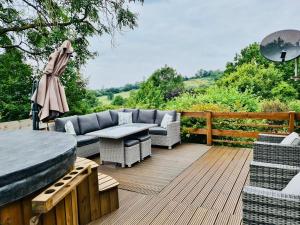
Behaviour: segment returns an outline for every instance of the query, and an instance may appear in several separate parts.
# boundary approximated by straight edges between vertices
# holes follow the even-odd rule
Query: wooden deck
[[[241,191],[248,179],[249,165],[252,155],[251,150],[225,147],[213,147],[200,158],[182,172],[175,178],[157,194],[151,195],[146,195],[139,193],[122,190],[120,190],[120,208],[116,211],[92,223],[92,225],[113,224],[126,224],[130,225],[141,224],[176,224],[180,225],[184,224],[211,225],[236,225],[240,225],[242,212]],[[166,150],[170,155],[176,153],[171,151]],[[186,154],[189,154],[187,147]]]
[[[99,172],[114,177],[120,184],[119,188],[122,189],[144,194],[157,194],[165,187],[176,177],[204,154],[210,147],[205,145],[185,144],[177,146],[173,149],[171,151],[164,148],[152,148],[152,156],[139,163],[135,164],[130,168],[126,168],[116,167],[114,163],[106,163],[99,167]]]

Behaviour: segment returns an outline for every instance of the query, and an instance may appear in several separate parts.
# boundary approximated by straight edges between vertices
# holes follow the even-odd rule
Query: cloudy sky
[[[272,32],[283,29],[300,29],[300,0],[294,0],[168,0],[145,0],[144,5],[132,4],[132,10],[138,13],[138,27],[134,30],[127,31],[117,35],[112,46],[110,37],[92,38],[90,43],[92,50],[97,50],[99,54],[96,58],[90,61],[83,70],[84,75],[89,78],[89,88],[94,89],[122,86],[127,83],[145,80],[155,70],[167,64],[173,67],[184,76],[190,76],[196,73],[200,68],[207,69],[224,69],[226,62],[231,61],[237,52],[249,44],[255,42],[260,42],[264,36]]]

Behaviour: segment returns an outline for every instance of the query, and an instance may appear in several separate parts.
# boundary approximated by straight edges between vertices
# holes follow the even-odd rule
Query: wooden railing
[[[0,131],[18,130],[19,129],[32,129],[32,120],[30,119],[26,119],[22,120],[14,121],[4,122],[0,122]],[[43,130],[47,129],[53,121],[52,121],[48,123],[40,123],[40,129]]]
[[[283,134],[287,134],[293,132],[296,128],[300,128],[300,126],[296,126],[296,122],[300,120],[300,113],[290,112],[258,112],[260,113],[252,112],[214,112],[208,111],[204,112],[182,112],[182,116],[185,117],[206,119],[206,128],[187,128],[189,133],[194,134],[206,135],[207,145],[211,145],[215,142],[238,144],[252,144],[252,141],[229,140],[219,139],[214,139],[214,137],[227,137],[256,139],[261,131],[258,130],[258,128],[272,128],[272,132],[264,132],[262,133]],[[213,126],[219,124],[214,121],[216,119],[233,119],[242,120],[251,119],[251,121],[260,120],[268,120],[263,123],[245,123],[235,124],[236,126],[251,127],[251,131],[228,129],[215,129]],[[282,124],[276,124],[268,123],[268,121],[283,121]],[[286,132],[282,132],[283,129]]]
[[[30,129],[32,126],[32,121],[29,119],[24,119],[26,120],[12,121],[8,122],[4,122],[0,123],[0,131],[7,130],[11,130],[26,129]]]

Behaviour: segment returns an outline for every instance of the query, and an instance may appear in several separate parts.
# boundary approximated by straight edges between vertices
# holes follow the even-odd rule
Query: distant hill
[[[137,84],[132,85],[133,88],[131,90],[121,91],[119,90],[123,90],[125,86],[124,87],[118,88],[111,88],[100,91],[98,92],[102,94],[103,95],[98,96],[99,99],[102,104],[109,104],[111,103],[113,98],[117,96],[121,96],[125,99],[129,97],[130,93],[130,92],[138,90],[139,86],[138,82]],[[199,78],[193,77],[189,78],[185,78],[184,84],[187,89],[191,89],[199,87],[208,86],[212,84],[215,80],[218,77],[212,77],[207,76]],[[128,87],[129,87],[129,85],[125,85]]]

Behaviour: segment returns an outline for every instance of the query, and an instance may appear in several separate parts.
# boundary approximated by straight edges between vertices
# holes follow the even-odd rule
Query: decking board
[[[135,164],[130,168],[126,168],[116,167],[115,163],[104,162],[104,165],[99,166],[99,172],[106,174],[116,179],[120,183],[119,188],[122,189],[140,193],[151,195],[160,193],[163,188],[170,184],[170,182],[180,174],[194,162],[204,154],[210,147],[201,145],[201,148],[197,148],[197,145],[191,144],[182,144],[171,150],[160,148],[152,148],[152,156],[139,163]],[[94,160],[99,161],[99,158]],[[186,150],[188,149],[188,155]]]
[[[151,193],[151,188],[147,187],[147,183],[137,185],[137,189],[141,185],[141,189],[149,188],[148,194],[148,195],[129,191],[119,190],[120,196],[120,208],[116,211],[92,223],[92,225],[113,224],[131,225],[148,224],[156,225],[161,224],[175,224],[182,225],[186,224],[209,225],[240,225],[242,220],[242,216],[241,192],[244,186],[248,181],[249,169],[249,165],[252,158],[252,153],[250,149],[244,149],[225,147],[213,147],[201,157],[184,170],[160,191],[157,189]],[[179,158],[184,156],[183,151],[178,152],[166,150],[160,153],[165,157],[169,154],[172,159]],[[156,172],[150,175],[151,171],[142,170],[140,175],[147,176],[148,181],[155,179]],[[161,183],[164,178],[168,179],[172,169],[162,174],[157,178]],[[188,148],[186,148],[186,154],[188,155]],[[136,169],[135,173],[140,173]],[[202,145],[198,145],[200,149]]]

